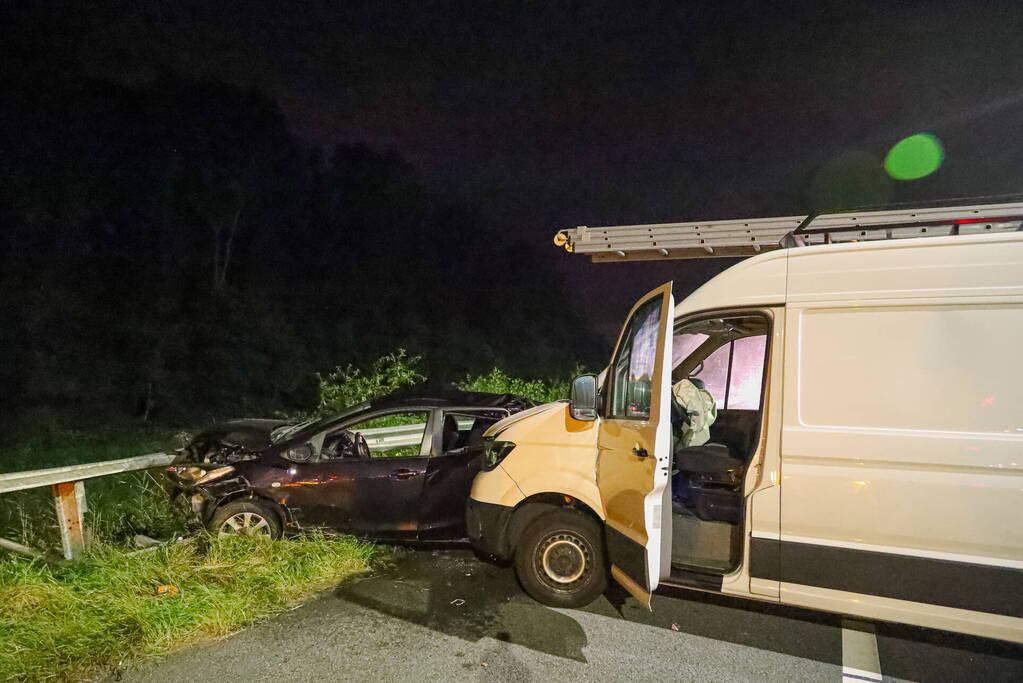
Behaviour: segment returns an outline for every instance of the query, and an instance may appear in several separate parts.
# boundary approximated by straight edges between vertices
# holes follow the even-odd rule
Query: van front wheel
[[[607,584],[607,570],[601,528],[597,522],[585,514],[570,509],[561,509],[541,516],[528,525],[522,534],[516,549],[515,564],[517,576],[526,593],[541,603],[557,607],[580,607],[590,603],[605,591]]]

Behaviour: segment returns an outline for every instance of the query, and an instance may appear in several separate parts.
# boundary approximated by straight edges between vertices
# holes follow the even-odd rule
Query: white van
[[[918,210],[911,219],[874,220],[885,231],[854,233],[855,241],[802,246],[762,252],[721,273],[676,305],[669,282],[638,300],[625,323],[600,388],[594,376],[576,378],[571,404],[550,404],[499,422],[487,432],[485,467],[474,483],[468,509],[469,536],[481,552],[514,561],[524,588],[538,600],[562,606],[586,603],[602,591],[608,573],[645,605],[659,586],[682,587],[1023,642],[1023,248],[1022,205],[959,207],[956,220]],[[711,394],[717,410],[704,443],[683,443],[673,419],[672,387],[693,378]],[[871,214],[860,214],[830,227],[869,224]]]

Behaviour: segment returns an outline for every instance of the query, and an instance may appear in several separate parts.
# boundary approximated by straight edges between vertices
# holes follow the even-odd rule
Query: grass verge
[[[345,537],[310,534],[295,539],[276,541],[257,538],[217,538],[201,535],[136,555],[112,545],[94,545],[83,562],[56,566],[37,561],[14,559],[0,562],[0,680],[72,679],[97,675],[137,659],[154,656],[200,641],[229,634],[244,626],[287,609],[353,573],[366,569],[374,551],[373,546]],[[158,593],[159,586],[176,586],[176,593]]]

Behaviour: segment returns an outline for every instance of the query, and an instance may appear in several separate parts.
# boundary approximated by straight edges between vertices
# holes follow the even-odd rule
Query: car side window
[[[366,440],[372,458],[384,458],[415,457],[423,454],[423,441],[431,411],[403,411],[380,415],[348,425],[334,435],[327,435],[322,451],[326,457],[346,457],[347,453],[333,452],[329,450],[333,436],[340,437],[336,440],[344,447],[344,438],[341,432],[348,432],[353,438],[356,433],[361,433]]]
[[[491,426],[508,415],[506,410],[486,410],[484,411],[445,411],[442,425],[441,450],[442,454],[475,447],[481,445],[483,433]]]

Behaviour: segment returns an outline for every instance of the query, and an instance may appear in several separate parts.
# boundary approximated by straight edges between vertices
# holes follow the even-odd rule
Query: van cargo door
[[[671,351],[674,304],[670,281],[647,294],[633,308],[618,340],[605,383],[598,440],[597,481],[605,513],[607,548],[613,577],[638,600],[649,607],[651,594],[669,565],[671,534],[665,534],[662,542],[662,530],[670,524],[670,455],[671,451],[670,394]]]

